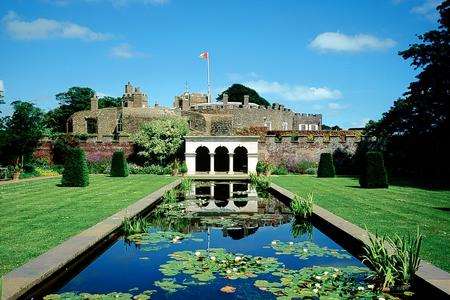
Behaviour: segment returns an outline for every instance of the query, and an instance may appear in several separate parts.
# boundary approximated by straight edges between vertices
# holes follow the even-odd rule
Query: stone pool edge
[[[342,218],[315,204],[314,203],[313,212],[313,217],[318,218],[328,226],[338,231],[343,237],[358,243],[357,247],[358,247],[357,251],[362,253],[362,247],[369,243],[369,236],[367,231],[354,224],[349,222]],[[439,268],[427,262],[422,260],[418,270],[415,275],[418,280],[423,282],[430,287],[436,290],[437,293],[446,297],[450,295],[450,274]],[[286,189],[279,186],[271,182],[270,188],[275,192],[285,198],[291,200],[294,198],[295,194]]]
[[[77,259],[83,254],[109,236],[121,226],[124,217],[132,217],[137,215],[155,203],[162,197],[165,192],[174,188],[180,184],[181,179],[177,179],[155,191],[111,216],[91,227],[72,237],[55,247],[6,274],[2,278],[2,300],[18,299],[24,295],[34,287],[42,283],[53,275],[60,271]]]

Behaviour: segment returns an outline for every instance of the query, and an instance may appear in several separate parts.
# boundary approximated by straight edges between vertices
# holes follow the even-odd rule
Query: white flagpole
[[[211,103],[212,103],[211,94],[211,90],[210,73],[210,53],[208,50],[207,55],[207,75],[208,93],[208,102]]]

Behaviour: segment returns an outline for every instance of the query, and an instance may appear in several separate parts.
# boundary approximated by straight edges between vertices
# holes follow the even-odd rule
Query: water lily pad
[[[155,286],[159,287],[165,291],[171,293],[175,292],[182,289],[184,289],[187,287],[184,285],[182,285],[176,282],[176,280],[171,278],[163,278],[162,280],[156,281],[154,283]]]
[[[351,258],[347,251],[343,250],[327,248],[328,247],[321,247],[314,243],[310,241],[292,242],[283,242],[276,240],[271,242],[271,246],[266,246],[266,249],[270,247],[275,250],[277,255],[293,255],[301,259],[307,259],[313,256],[324,257],[333,257],[341,259],[346,259]]]
[[[317,298],[324,299],[374,299],[381,297],[388,299],[396,299],[393,297],[369,288],[366,279],[371,273],[367,268],[362,268],[352,266],[339,269],[332,267],[319,267],[305,268],[298,270],[281,269],[271,274],[280,278],[278,281],[271,282],[266,280],[256,280],[254,285],[261,290],[269,292],[275,295],[279,299]]]
[[[216,249],[191,251],[181,251],[175,252],[170,255],[171,259],[160,266],[160,271],[166,276],[172,277],[183,274],[192,280],[205,282],[214,280],[218,276],[229,279],[244,279],[257,277],[260,274],[264,274],[273,272],[282,266],[274,257],[256,257],[249,255],[235,254],[220,248]]]

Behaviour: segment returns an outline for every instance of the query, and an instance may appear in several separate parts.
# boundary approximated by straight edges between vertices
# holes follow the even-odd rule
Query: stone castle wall
[[[232,128],[236,130],[245,128],[266,126],[273,130],[281,130],[285,129],[290,130],[298,130],[298,124],[317,124],[319,130],[322,123],[322,116],[319,114],[300,114],[284,108],[278,108],[252,107],[214,105],[215,106],[205,107],[191,108],[190,112],[203,114],[204,115],[220,115],[231,116]],[[208,132],[206,127],[204,132]]]
[[[356,151],[358,144],[361,139],[361,132],[357,131],[301,131],[299,132],[292,132],[281,135],[270,134],[266,136],[261,137],[259,144],[259,160],[267,161],[275,165],[289,162],[293,163],[305,160],[318,162],[320,158],[320,154],[326,152],[332,153],[339,148],[353,154]]]

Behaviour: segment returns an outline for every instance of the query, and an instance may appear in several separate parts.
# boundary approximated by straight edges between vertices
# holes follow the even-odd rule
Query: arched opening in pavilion
[[[246,148],[241,146],[238,146],[234,151],[234,172],[238,172],[247,173],[248,171],[248,152]]]
[[[214,171],[217,172],[228,172],[229,170],[229,153],[227,148],[223,146],[220,146],[215,149],[214,164]]]
[[[198,172],[209,172],[210,170],[210,159],[209,150],[206,146],[201,146],[196,149],[196,154],[195,165],[196,167],[195,171]]]

